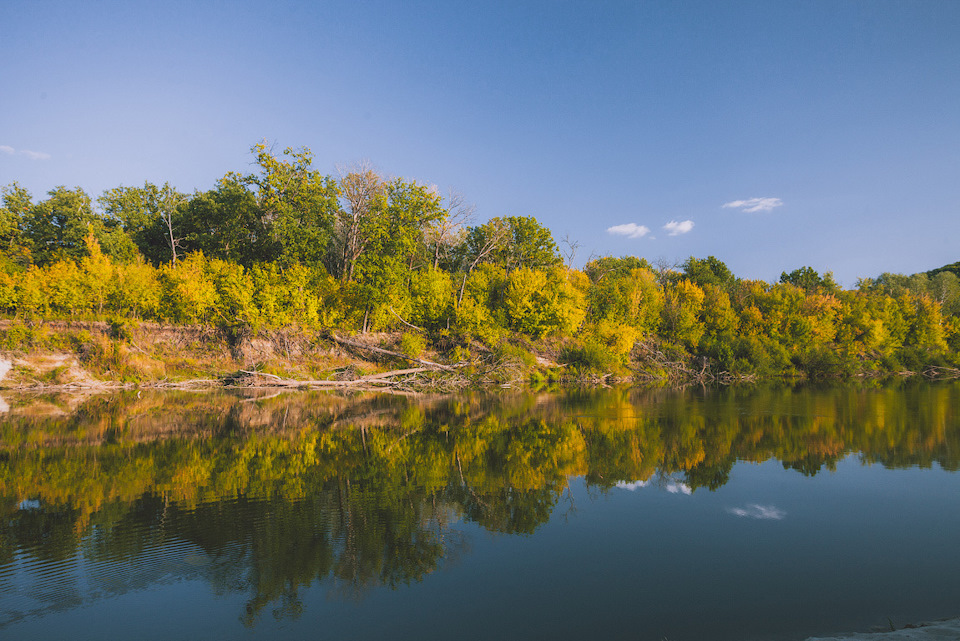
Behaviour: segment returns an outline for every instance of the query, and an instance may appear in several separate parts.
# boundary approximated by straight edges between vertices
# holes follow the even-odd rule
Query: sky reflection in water
[[[227,394],[118,396],[87,399],[14,399],[1,425],[0,494],[5,513],[0,534],[0,638],[238,637],[333,638],[447,638],[800,639],[806,636],[956,615],[960,567],[954,536],[960,529],[960,481],[955,473],[960,443],[956,384],[889,388],[767,389],[671,392],[619,391],[420,400],[296,395],[252,402]]]

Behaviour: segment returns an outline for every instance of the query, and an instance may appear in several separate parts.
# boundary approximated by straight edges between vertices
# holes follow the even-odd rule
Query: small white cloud
[[[737,200],[723,204],[721,208],[728,208],[739,209],[746,213],[761,212],[767,212],[771,211],[775,208],[783,205],[781,198],[766,197],[764,198],[752,198],[745,200]]]
[[[680,493],[687,495],[692,495],[692,490],[687,484],[680,482],[675,483],[669,483],[666,487],[667,492],[675,494]]]
[[[767,506],[756,504],[751,504],[741,508],[728,508],[729,513],[739,517],[756,519],[761,520],[781,520],[787,516],[785,512],[774,506]]]
[[[48,154],[43,152],[38,152],[24,149],[20,151],[21,154],[26,156],[32,160],[48,160],[52,157]]]
[[[616,483],[615,487],[626,490],[630,491],[634,491],[638,489],[646,487],[649,483],[646,481],[635,481],[631,482],[621,481]]]
[[[690,220],[686,220],[681,222],[675,221],[671,221],[664,225],[663,228],[671,236],[675,236],[688,233],[694,228],[694,222]]]
[[[648,234],[650,230],[648,227],[634,223],[625,224],[608,227],[607,232],[611,234],[625,236],[629,238],[641,238]]]
[[[12,147],[5,145],[0,145],[0,152],[5,153],[11,155],[15,153],[15,149]]]

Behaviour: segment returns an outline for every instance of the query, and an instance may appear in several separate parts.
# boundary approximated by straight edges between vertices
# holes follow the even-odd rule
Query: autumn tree
[[[426,186],[396,178],[385,185],[382,197],[366,218],[360,221],[359,232],[363,249],[353,264],[353,282],[351,287],[355,299],[364,309],[364,329],[371,313],[377,313],[374,325],[382,325],[387,316],[393,316],[399,307],[405,306],[408,298],[410,279],[414,269],[429,266],[430,258],[424,241],[426,228],[447,216],[438,193]]]

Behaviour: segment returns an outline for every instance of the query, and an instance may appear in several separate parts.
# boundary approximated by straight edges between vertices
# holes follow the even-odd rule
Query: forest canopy
[[[773,283],[739,278],[717,257],[691,258],[677,266],[654,265],[640,257],[592,257],[581,270],[564,263],[551,232],[532,216],[503,216],[475,225],[461,195],[442,196],[433,185],[384,176],[362,165],[333,178],[317,171],[309,149],[286,149],[278,155],[262,143],[252,147],[252,172],[225,174],[211,189],[185,195],[170,185],[119,186],[93,198],[78,187],[57,186],[39,200],[15,182],[2,188],[0,215],[0,314],[21,319],[124,319],[207,325],[255,333],[267,328],[336,329],[346,331],[417,331],[437,350],[538,342],[547,345],[561,363],[580,370],[615,371],[639,362],[708,367],[735,375],[842,375],[888,373],[934,366],[955,366],[960,358],[960,283],[955,266],[909,276],[888,273],[859,281],[855,289],[843,290],[830,275],[802,265]]]

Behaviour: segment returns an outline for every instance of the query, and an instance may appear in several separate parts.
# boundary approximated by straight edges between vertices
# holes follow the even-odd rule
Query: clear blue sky
[[[1,0],[0,10],[0,185],[18,181],[39,198],[56,185],[80,186],[94,196],[111,187],[168,181],[183,191],[207,190],[227,171],[248,169],[251,145],[264,139],[283,147],[310,147],[320,170],[333,175],[337,166],[368,160],[384,173],[455,189],[476,206],[477,222],[499,215],[533,215],[560,238],[567,234],[581,243],[577,263],[593,254],[634,255],[671,261],[716,255],[741,276],[771,280],[802,265],[833,271],[844,286],[884,271],[912,273],[960,260],[960,1],[650,2],[133,2],[60,2]]]

